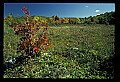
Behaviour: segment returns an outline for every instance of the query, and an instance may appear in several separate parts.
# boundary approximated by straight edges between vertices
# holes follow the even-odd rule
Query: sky
[[[8,13],[12,13],[14,15],[12,16],[17,16],[18,13],[21,16],[25,16],[25,15],[22,10],[22,7],[25,6],[30,10],[30,16],[45,16],[50,17],[54,15],[57,15],[59,17],[77,17],[82,18],[92,16],[94,16],[105,13],[106,12],[116,11],[115,10],[115,3],[4,3],[4,17],[8,16]]]

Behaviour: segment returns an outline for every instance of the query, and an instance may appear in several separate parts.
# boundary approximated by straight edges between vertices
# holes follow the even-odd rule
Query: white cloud
[[[97,9],[96,11],[95,9],[95,12],[99,12],[101,11]]]
[[[84,6],[87,7],[89,6]]]

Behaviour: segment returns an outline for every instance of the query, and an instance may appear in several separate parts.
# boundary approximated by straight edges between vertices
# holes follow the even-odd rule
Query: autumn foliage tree
[[[20,35],[21,36],[20,41],[20,43],[18,45],[17,51],[23,53],[21,54],[26,54],[28,56],[32,56],[32,57],[36,55],[39,55],[39,52],[43,52],[42,51],[46,52],[47,48],[47,46],[48,46],[52,45],[48,42],[48,36],[47,38],[48,34],[47,32],[48,28],[48,24],[47,26],[46,22],[42,22],[40,21],[39,23],[39,17],[34,17],[34,19],[33,19],[34,21],[29,21],[30,16],[29,15],[30,11],[25,6],[21,9],[23,10],[25,15],[26,15],[26,22],[23,24],[18,24],[15,26],[12,25],[14,29],[16,35]],[[38,36],[36,36],[38,30],[39,32],[40,28],[41,30],[43,26],[44,27],[42,33]]]

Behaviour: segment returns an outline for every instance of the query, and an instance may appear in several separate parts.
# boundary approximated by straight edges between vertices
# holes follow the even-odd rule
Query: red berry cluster
[[[30,11],[28,10],[29,9],[24,6],[22,9],[26,15],[26,17],[30,17],[29,16]]]

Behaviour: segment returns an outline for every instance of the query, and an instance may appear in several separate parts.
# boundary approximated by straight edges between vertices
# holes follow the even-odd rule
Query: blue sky
[[[4,3],[4,17],[5,17],[9,14],[7,13],[12,13],[15,17],[18,13],[21,16],[25,16],[25,15],[22,10],[21,10],[23,6],[26,6],[30,11],[30,16],[34,16],[32,15],[39,16],[46,16],[50,17],[54,15],[57,15],[59,17],[78,17],[82,18],[91,16],[95,16],[99,14],[101,14],[107,12],[115,11],[115,3]]]

